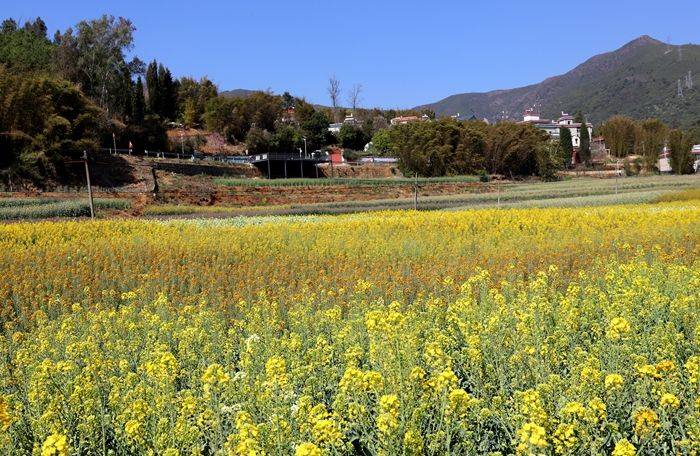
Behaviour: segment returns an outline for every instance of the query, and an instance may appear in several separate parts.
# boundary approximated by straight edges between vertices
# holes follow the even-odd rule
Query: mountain
[[[259,90],[237,89],[232,89],[234,90],[229,90],[221,92],[220,95],[231,98],[246,98],[255,93],[260,91]]]
[[[473,113],[477,118],[498,119],[505,110],[507,118],[519,120],[524,109],[535,105],[539,106],[542,117],[557,118],[562,111],[573,113],[583,111],[593,123],[599,123],[617,113],[637,118],[657,117],[674,126],[688,126],[700,121],[700,45],[690,44],[677,46],[664,43],[648,36],[642,36],[614,51],[595,56],[563,75],[548,78],[540,83],[519,88],[481,93],[465,93],[453,95],[434,103],[417,107],[417,109],[428,108],[443,116],[458,114],[470,117]],[[686,76],[690,70],[694,82],[692,90],[686,87]],[[682,84],[683,98],[677,96],[679,78]]]

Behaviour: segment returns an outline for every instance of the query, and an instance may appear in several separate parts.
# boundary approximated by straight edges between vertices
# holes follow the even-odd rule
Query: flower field
[[[567,455],[699,454],[700,442],[700,201],[691,199],[666,203],[592,208],[480,210],[445,212],[379,212],[339,216],[183,221],[123,221],[20,223],[0,226],[0,448],[3,454],[65,455],[69,454],[412,455],[480,454]]]

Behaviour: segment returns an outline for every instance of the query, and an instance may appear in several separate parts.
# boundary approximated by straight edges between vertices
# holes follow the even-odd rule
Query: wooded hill
[[[686,76],[690,70],[694,80],[700,77],[700,46],[693,44],[678,46],[667,44],[647,36],[642,36],[614,51],[595,56],[565,74],[549,78],[538,84],[507,90],[499,90],[483,93],[465,93],[453,95],[432,104],[418,107],[432,109],[440,116],[459,114],[492,120],[501,117],[504,110],[510,119],[519,120],[523,109],[538,104],[543,117],[556,118],[562,112],[586,112],[590,121],[598,123],[618,113],[639,119],[655,117],[672,126],[685,127],[693,125],[700,120],[700,91],[695,80],[691,90],[686,85]],[[679,78],[682,86],[683,97],[677,96]]]

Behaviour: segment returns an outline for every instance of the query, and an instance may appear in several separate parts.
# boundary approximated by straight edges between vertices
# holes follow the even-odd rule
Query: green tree
[[[314,111],[304,120],[300,119],[302,131],[307,140],[307,147],[311,150],[319,149],[333,141],[332,134],[328,130],[329,122],[327,117],[322,112]],[[299,104],[298,102],[297,115],[301,114],[302,112],[299,108]]]
[[[656,167],[660,153],[661,153],[667,138],[668,130],[665,124],[658,119],[648,119],[641,121],[638,125],[635,146],[637,153],[642,155],[642,159],[644,166],[647,171],[651,171]]]
[[[694,142],[690,133],[675,129],[669,132],[668,137],[668,147],[670,150],[670,164],[672,171],[676,174],[691,174],[694,172],[693,165],[693,161],[692,149]]]
[[[132,123],[139,125],[143,124],[145,115],[145,111],[146,107],[145,104],[144,89],[141,77],[138,77],[134,87],[133,96]]]
[[[263,129],[257,127],[253,127],[248,132],[246,138],[246,145],[249,154],[256,154],[270,152],[271,150],[271,136],[269,132]]]
[[[613,116],[600,126],[600,132],[604,138],[606,146],[610,149],[612,155],[616,157],[624,157],[633,153],[635,140],[635,121],[629,117],[623,116]]]
[[[571,163],[571,159],[573,155],[573,145],[571,133],[570,129],[566,127],[560,127],[559,131],[560,131],[559,145],[560,149],[560,155],[565,161],[565,163]]]
[[[6,69],[16,73],[34,72],[38,71],[48,73],[51,67],[54,46],[48,39],[46,35],[46,27],[42,19],[38,18],[33,22],[27,22],[23,28],[19,28],[14,20],[10,19],[5,20],[0,27],[0,65],[4,65]]]
[[[367,137],[362,129],[350,124],[342,124],[338,137],[341,147],[353,150],[362,150],[367,142]]]
[[[96,150],[99,146],[99,137],[105,120],[101,111],[71,83],[41,75],[14,75],[0,67],[0,142],[0,165],[9,166],[15,173],[28,175],[40,183],[48,177],[59,178],[65,174],[65,158],[78,155],[84,150]]]
[[[177,85],[178,91],[177,97],[178,99],[179,114],[185,123],[191,126],[200,124],[204,121],[202,117],[205,111],[208,101],[217,97],[218,91],[215,85],[207,78],[201,78],[199,81],[189,77],[182,77]]]
[[[500,122],[487,128],[487,145],[485,158],[486,170],[491,174],[533,175],[538,173],[536,153],[545,144],[550,141],[549,135],[533,126],[528,124],[521,124],[510,122]]]
[[[147,97],[148,109],[151,113],[158,114],[160,111],[162,104],[160,98],[161,91],[159,87],[158,66],[157,62],[154,59],[148,66],[146,72],[146,79]]]
[[[133,35],[135,28],[129,20],[106,15],[98,19],[77,23],[75,34],[71,27],[63,33],[57,33],[55,38],[58,48],[54,55],[55,67],[61,76],[80,85],[84,93],[97,102],[99,106],[111,114],[126,114],[119,109],[125,93],[124,88],[125,80],[131,80],[131,75],[142,73],[143,63],[135,57],[127,61],[126,56],[133,48]]]
[[[579,152],[578,150],[579,157],[582,163],[589,165],[591,160],[590,136],[587,124],[585,117],[580,111],[575,118],[575,123],[580,124],[579,143]]]
[[[158,113],[163,119],[174,120],[176,119],[178,110],[177,107],[177,84],[173,79],[170,70],[162,64],[158,64],[158,82],[157,86],[158,94],[158,99],[160,104]]]
[[[381,129],[376,132],[372,138],[372,146],[374,154],[380,156],[390,156],[393,154],[392,147],[392,140],[390,131],[387,129]]]

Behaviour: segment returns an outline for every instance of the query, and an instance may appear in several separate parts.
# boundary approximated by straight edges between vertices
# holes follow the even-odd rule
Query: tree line
[[[346,111],[339,107],[339,91],[331,108],[320,108],[287,93],[280,95],[264,92],[233,98],[221,93],[209,78],[175,77],[165,64],[155,60],[146,64],[137,57],[132,57],[135,27],[129,19],[103,16],[97,19],[80,21],[76,26],[49,36],[46,25],[40,17],[21,25],[12,19],[4,19],[0,27],[0,166],[11,173],[40,176],[62,174],[64,158],[72,153],[104,147],[132,148],[137,152],[145,150],[168,150],[180,146],[168,142],[167,128],[200,127],[221,134],[228,143],[244,145],[250,152],[295,151],[303,147],[310,151],[333,145],[360,151],[377,131],[388,126],[389,119],[409,111],[359,109],[362,86],[358,83],[351,88],[348,99],[357,122],[343,125],[338,135],[328,133],[329,123],[343,119]]]
[[[398,157],[401,170],[408,175],[416,174],[428,177],[465,174],[498,174],[511,176],[538,175],[548,179],[555,177],[557,170],[564,168],[571,155],[563,149],[558,141],[552,141],[547,133],[531,125],[512,122],[500,122],[492,125],[478,120],[464,121],[448,118],[429,122],[417,122],[394,126],[377,132],[372,139],[373,150],[378,154]]]
[[[632,155],[640,156],[644,167],[651,170],[655,167],[660,153],[666,148],[669,154],[670,166],[675,174],[686,174],[693,173],[693,157],[691,151],[694,144],[700,143],[700,121],[694,127],[685,130],[671,128],[658,119],[653,118],[640,120],[618,115],[612,117],[602,124],[599,129],[600,134],[605,138],[606,145],[614,157],[626,157]]]

